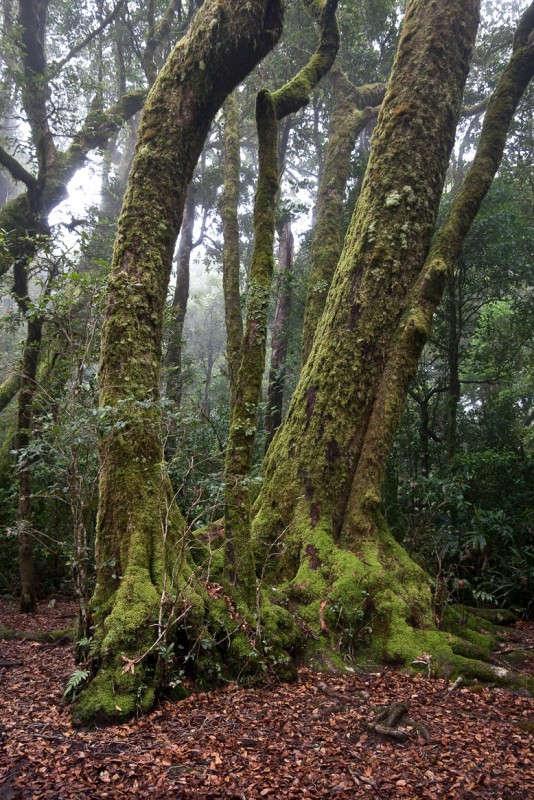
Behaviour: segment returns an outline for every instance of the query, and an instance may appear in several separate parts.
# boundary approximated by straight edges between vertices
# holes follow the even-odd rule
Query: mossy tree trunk
[[[292,292],[293,236],[291,228],[291,219],[283,219],[279,226],[278,271],[278,289],[276,294],[277,298],[271,340],[271,360],[270,364],[265,417],[265,451],[267,451],[276,431],[280,427],[282,420],[283,403],[291,310],[292,302]]]
[[[181,559],[184,529],[162,461],[162,439],[158,407],[163,315],[175,241],[181,224],[187,189],[213,118],[231,91],[276,43],[282,30],[282,6],[277,0],[205,0],[185,37],[174,49],[148,96],[142,117],[134,161],[119,222],[102,339],[100,381],[100,405],[109,413],[109,430],[101,442],[100,492],[97,531],[97,582],[92,602],[95,624],[95,676],[81,696],[73,714],[78,721],[122,719],[132,714],[136,707],[149,708],[162,676],[153,658],[145,658],[162,634],[168,607],[184,590],[183,602],[202,616],[202,599],[190,589],[187,559]]]
[[[445,222],[431,244],[439,201],[458,116],[478,19],[478,3],[459,0],[445,4],[409,1],[394,67],[375,133],[367,173],[314,344],[284,424],[268,453],[264,485],[256,507],[255,534],[264,547],[286,529],[286,551],[277,566],[288,595],[317,630],[319,616],[353,632],[362,610],[366,612],[377,654],[393,661],[409,661],[424,649],[450,653],[458,644],[449,645],[434,632],[430,591],[425,575],[392,538],[381,514],[381,489],[388,457],[408,389],[448,276],[457,263],[470,226],[498,168],[511,118],[534,69],[534,49],[531,43],[534,20],[534,3],[522,18],[515,39],[513,55],[489,103],[475,158]]]
[[[22,366],[22,375],[18,400],[17,430],[15,437],[15,446],[18,456],[18,512],[17,519],[20,583],[21,584],[20,609],[22,613],[35,613],[37,605],[37,577],[34,565],[31,505],[31,458],[25,451],[31,441],[32,435],[33,404],[37,386],[37,369],[41,344],[43,321],[40,316],[35,319],[28,321],[26,342],[24,348]]]
[[[240,252],[238,215],[240,168],[239,109],[236,95],[232,94],[227,100],[224,106],[224,185],[220,205],[223,233],[223,286],[225,310],[226,335],[227,339],[226,348],[227,368],[230,387],[230,408],[234,406],[243,335],[243,323],[241,307],[240,282]]]
[[[6,408],[16,395],[20,388],[21,380],[21,373],[22,365],[19,365],[5,380],[0,386],[0,413]]]
[[[462,281],[462,269],[450,271],[447,283],[446,298],[447,322],[447,364],[448,370],[447,413],[446,433],[447,441],[447,458],[450,465],[456,454],[457,448],[457,424],[458,408],[461,396],[460,369],[460,345],[462,333],[462,304],[461,289]]]
[[[385,93],[385,86],[380,83],[356,88],[338,67],[331,74],[336,99],[329,126],[327,150],[317,199],[316,218],[312,241],[311,258],[302,339],[302,363],[306,363],[312,344],[316,328],[323,311],[329,289],[340,255],[342,243],[343,209],[346,187],[350,171],[350,161],[357,137],[366,126],[378,113],[378,107]]]
[[[182,351],[183,333],[189,295],[191,254],[193,249],[193,237],[196,207],[194,186],[190,184],[185,205],[176,262],[176,280],[172,308],[172,322],[167,355],[167,366],[169,370],[167,385],[168,396],[179,406],[181,405],[183,376],[182,375]]]
[[[304,619],[318,628],[321,602],[344,630],[354,631],[353,619],[366,607],[375,617],[375,633],[382,632],[382,653],[394,659],[410,618],[417,624],[430,623],[430,593],[422,572],[392,539],[380,515],[381,485],[391,441],[383,442],[382,423],[397,405],[402,408],[408,384],[398,398],[395,380],[383,381],[394,341],[392,335],[405,316],[409,294],[428,255],[478,24],[478,2],[457,0],[444,5],[428,0],[409,1],[394,66],[378,119],[367,172],[315,339],[284,423],[268,451],[263,487],[256,505],[253,532],[265,551],[285,531],[285,551],[277,563],[278,578],[285,581],[290,601],[297,603]]]
[[[336,17],[337,0],[304,0],[304,4],[316,21],[320,30],[320,39],[317,49],[308,62],[292,80],[275,92],[263,90],[258,94],[256,106],[256,120],[258,136],[259,173],[254,205],[254,243],[245,329],[225,462],[225,511],[224,518],[226,575],[247,605],[252,606],[256,598],[256,579],[250,532],[250,512],[249,491],[258,412],[265,361],[268,313],[274,261],[273,250],[275,227],[275,207],[279,184],[278,149],[278,122],[289,114],[297,111],[309,101],[310,93],[331,68],[337,54],[339,39]]]

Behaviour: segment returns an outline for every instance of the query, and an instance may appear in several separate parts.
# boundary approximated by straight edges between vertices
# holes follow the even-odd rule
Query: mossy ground
[[[35,631],[17,630],[1,625],[0,626],[0,639],[11,641],[19,640],[24,641],[32,641],[46,643],[55,643],[61,640],[66,640],[73,641],[75,637],[75,631],[73,627],[48,631]]]

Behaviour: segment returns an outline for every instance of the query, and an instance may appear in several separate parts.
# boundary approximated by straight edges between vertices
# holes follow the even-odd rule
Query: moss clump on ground
[[[76,632],[73,627],[48,631],[21,631],[0,625],[0,639],[8,640],[31,641],[46,643],[56,643],[61,640],[70,641],[74,641]]]

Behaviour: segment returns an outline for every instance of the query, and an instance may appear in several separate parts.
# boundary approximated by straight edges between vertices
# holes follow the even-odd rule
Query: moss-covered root
[[[82,694],[73,711],[73,721],[78,724],[94,723],[101,724],[124,721],[138,710],[147,710],[154,704],[156,684],[154,673],[156,658],[154,645],[158,637],[157,628],[159,616],[161,595],[154,585],[148,570],[133,566],[127,569],[114,598],[111,612],[97,625],[96,638],[101,643],[95,658],[96,674]]]
[[[400,666],[416,666],[437,675],[465,677],[500,683],[515,683],[518,677],[512,672],[499,669],[491,653],[498,631],[492,624],[475,616],[450,610],[447,615],[446,630],[438,630],[434,622],[429,579],[383,526],[380,535],[371,539],[362,539],[353,552],[339,548],[327,528],[319,524],[303,538],[297,556],[297,568],[293,577],[280,587],[279,596],[283,597],[307,636],[306,657],[313,663],[343,665],[346,657],[364,658]],[[290,570],[291,544],[286,552],[285,571]]]
[[[259,592],[256,610],[235,603],[221,584],[203,582],[191,572],[187,584],[182,589],[180,602],[174,602],[174,617],[181,621],[168,627],[166,637],[158,638],[161,613],[161,596],[146,570],[131,568],[124,577],[113,601],[112,611],[103,621],[100,636],[102,642],[95,659],[95,674],[76,702],[72,714],[74,723],[79,725],[119,723],[151,709],[158,694],[167,693],[169,689],[168,663],[162,649],[171,641],[180,644],[174,650],[184,656],[174,663],[173,670],[187,676],[202,685],[214,685],[220,680],[261,680],[274,674],[283,679],[292,677],[295,657],[303,650],[303,632],[288,610],[276,605],[267,591]]]

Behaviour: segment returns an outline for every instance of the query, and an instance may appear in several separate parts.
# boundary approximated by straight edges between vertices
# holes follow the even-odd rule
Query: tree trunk
[[[264,551],[286,530],[284,555],[277,560],[276,571],[305,621],[317,628],[320,602],[345,629],[352,617],[366,609],[373,628],[374,641],[383,657],[403,660],[422,644],[409,639],[410,624],[431,624],[430,592],[423,573],[393,540],[380,513],[381,485],[392,438],[384,439],[381,422],[401,409],[408,386],[398,395],[396,381],[383,382],[394,341],[392,334],[404,318],[410,291],[424,263],[434,231],[441,193],[454,137],[478,21],[478,2],[459,0],[445,4],[415,0],[408,4],[394,67],[380,113],[366,176],[314,343],[283,426],[269,449],[253,530]]]
[[[19,541],[19,562],[21,587],[20,610],[24,613],[35,613],[37,605],[37,580],[34,565],[31,508],[31,477],[29,456],[22,451],[29,446],[32,436],[33,401],[37,386],[36,378],[42,339],[42,318],[38,317],[34,320],[28,321],[27,336],[23,356],[22,375],[18,403],[18,417],[15,441],[18,458],[19,505],[17,522]]]
[[[20,389],[21,381],[20,372],[22,368],[20,364],[6,379],[0,386],[0,412],[6,408]]]
[[[316,221],[312,241],[311,258],[302,339],[302,363],[306,363],[312,344],[316,328],[323,311],[329,288],[341,253],[344,197],[350,170],[350,161],[357,137],[378,111],[376,107],[383,99],[385,87],[379,84],[355,88],[338,68],[331,73],[336,95],[336,101],[330,121],[326,158],[317,200]]]
[[[234,407],[243,336],[243,322],[241,308],[240,283],[240,256],[238,214],[240,170],[239,111],[236,95],[232,94],[227,100],[224,107],[224,186],[220,206],[223,231],[223,287],[225,307],[226,334],[227,338],[226,351],[228,374],[230,386],[230,409]]]
[[[224,479],[225,487],[225,568],[227,577],[236,588],[247,605],[252,606],[256,599],[256,577],[250,537],[249,489],[256,432],[257,418],[265,360],[268,314],[272,280],[276,198],[279,186],[278,149],[278,122],[307,103],[311,92],[332,66],[339,46],[339,36],[335,14],[338,0],[305,0],[306,6],[319,25],[321,36],[316,52],[294,78],[274,93],[264,89],[258,94],[256,106],[256,120],[258,136],[259,174],[254,206],[254,245],[245,331],[227,448]]]
[[[149,94],[142,117],[134,161],[119,223],[102,340],[100,380],[100,404],[108,412],[109,430],[101,442],[100,496],[97,530],[97,581],[92,602],[97,648],[94,665],[95,677],[83,692],[73,713],[77,721],[124,719],[138,708],[149,708],[162,681],[162,667],[157,658],[157,646],[176,625],[176,617],[181,615],[181,632],[187,636],[195,622],[201,626],[204,613],[203,599],[189,582],[192,570],[183,554],[183,520],[174,504],[171,487],[162,464],[162,439],[158,406],[163,315],[175,241],[181,224],[187,188],[213,118],[229,93],[276,43],[282,28],[282,7],[276,0],[206,0],[198,12],[186,37],[176,46]]]
[[[183,332],[189,294],[191,253],[193,248],[193,237],[195,217],[195,188],[190,184],[185,205],[176,262],[176,284],[173,298],[171,330],[167,355],[167,365],[169,369],[169,374],[167,384],[167,392],[170,398],[180,407],[182,396],[182,352]]]
[[[267,404],[265,416],[265,453],[282,421],[283,402],[290,319],[292,300],[292,271],[293,249],[293,235],[291,229],[291,219],[283,220],[280,227],[278,287],[275,317],[272,331],[271,350],[271,360],[267,393]]]
[[[449,465],[454,458],[457,448],[457,422],[458,408],[461,396],[461,389],[459,367],[459,353],[461,332],[460,315],[460,300],[456,275],[453,271],[449,276],[447,283],[446,309],[447,315],[447,355],[448,377],[448,390],[446,398],[447,408],[447,423],[446,427],[447,445],[447,458]]]
[[[408,5],[396,59],[374,137],[368,169],[319,329],[285,422],[268,453],[263,488],[257,504],[254,531],[263,552],[285,531],[285,551],[276,564],[276,573],[285,584],[285,597],[312,628],[320,632],[329,619],[346,634],[364,623],[376,655],[392,661],[410,661],[423,650],[430,651],[460,670],[473,664],[460,657],[469,649],[453,636],[446,640],[433,627],[428,579],[390,535],[381,512],[381,484],[405,398],[447,278],[457,264],[468,230],[498,168],[512,114],[534,71],[534,50],[531,43],[534,20],[534,2],[523,16],[514,41],[514,52],[490,100],[476,155],[445,222],[429,249],[478,19],[478,3],[456,0],[446,5],[412,0]]]

